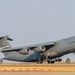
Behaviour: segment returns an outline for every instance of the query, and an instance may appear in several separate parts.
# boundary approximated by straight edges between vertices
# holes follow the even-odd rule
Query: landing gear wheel
[[[50,64],[51,63],[50,60],[47,60],[47,63]]]
[[[58,60],[59,59],[55,59],[56,63]]]
[[[58,59],[59,62],[63,61],[61,60],[63,59]]]
[[[66,63],[70,63],[70,58],[67,58],[66,61]]]
[[[36,62],[37,63],[41,63],[42,65],[43,61],[43,59],[42,61],[39,57]]]
[[[40,61],[41,65],[43,62],[44,61]]]
[[[62,60],[63,59],[58,59],[60,58],[54,60],[57,62],[61,62]]]
[[[51,60],[47,60],[47,63],[50,64],[51,63],[52,64],[56,61]]]
[[[44,62],[42,61],[36,61],[36,63],[38,63],[42,64]]]
[[[55,61],[51,61],[52,65]]]

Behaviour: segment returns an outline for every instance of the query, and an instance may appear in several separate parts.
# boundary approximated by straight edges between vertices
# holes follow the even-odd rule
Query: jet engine
[[[20,54],[29,54],[31,51],[31,49],[27,48],[29,49],[24,49],[19,51]]]
[[[42,46],[40,47],[38,47],[33,50],[36,52],[44,52],[46,49],[46,47]]]

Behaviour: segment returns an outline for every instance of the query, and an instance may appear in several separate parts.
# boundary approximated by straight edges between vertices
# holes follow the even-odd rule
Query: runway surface
[[[75,72],[32,72],[28,71],[30,72],[0,72],[0,75],[75,75]]]
[[[52,71],[50,72],[55,71],[62,71],[66,72],[64,71],[69,72],[70,71],[71,72],[75,72],[75,63],[68,63],[70,64],[62,63],[48,64],[45,63],[43,64],[29,63],[17,63],[15,64],[0,64],[0,71]]]
[[[0,64],[0,75],[75,75],[75,63],[71,63],[65,64],[67,63],[61,63],[49,64],[45,63],[41,64],[31,63],[11,63],[13,64],[9,63],[2,63],[4,64]]]

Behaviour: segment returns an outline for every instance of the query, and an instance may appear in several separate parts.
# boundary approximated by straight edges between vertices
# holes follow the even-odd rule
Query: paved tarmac
[[[21,64],[16,64],[18,63],[14,64],[0,64],[0,71],[60,71],[58,72],[64,71],[69,72],[70,71],[75,72],[75,62],[73,65],[72,63],[68,64],[63,63],[59,64],[60,63],[50,64],[25,64],[27,63]]]
[[[75,63],[71,63],[65,64],[67,63],[62,63],[48,64],[45,63],[43,64],[29,63],[15,63],[17,64],[13,63],[14,64],[8,63],[9,64],[5,63],[4,64],[0,64],[0,75],[75,75]]]
[[[27,71],[29,72],[24,71],[26,72],[0,72],[0,75],[75,75],[75,72],[33,72]]]

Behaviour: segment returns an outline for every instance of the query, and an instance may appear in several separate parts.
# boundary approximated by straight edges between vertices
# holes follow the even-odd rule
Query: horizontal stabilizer
[[[10,36],[6,35],[8,36],[4,36],[0,37],[0,40],[6,37],[8,39],[6,40],[12,41],[14,40],[8,37]]]

